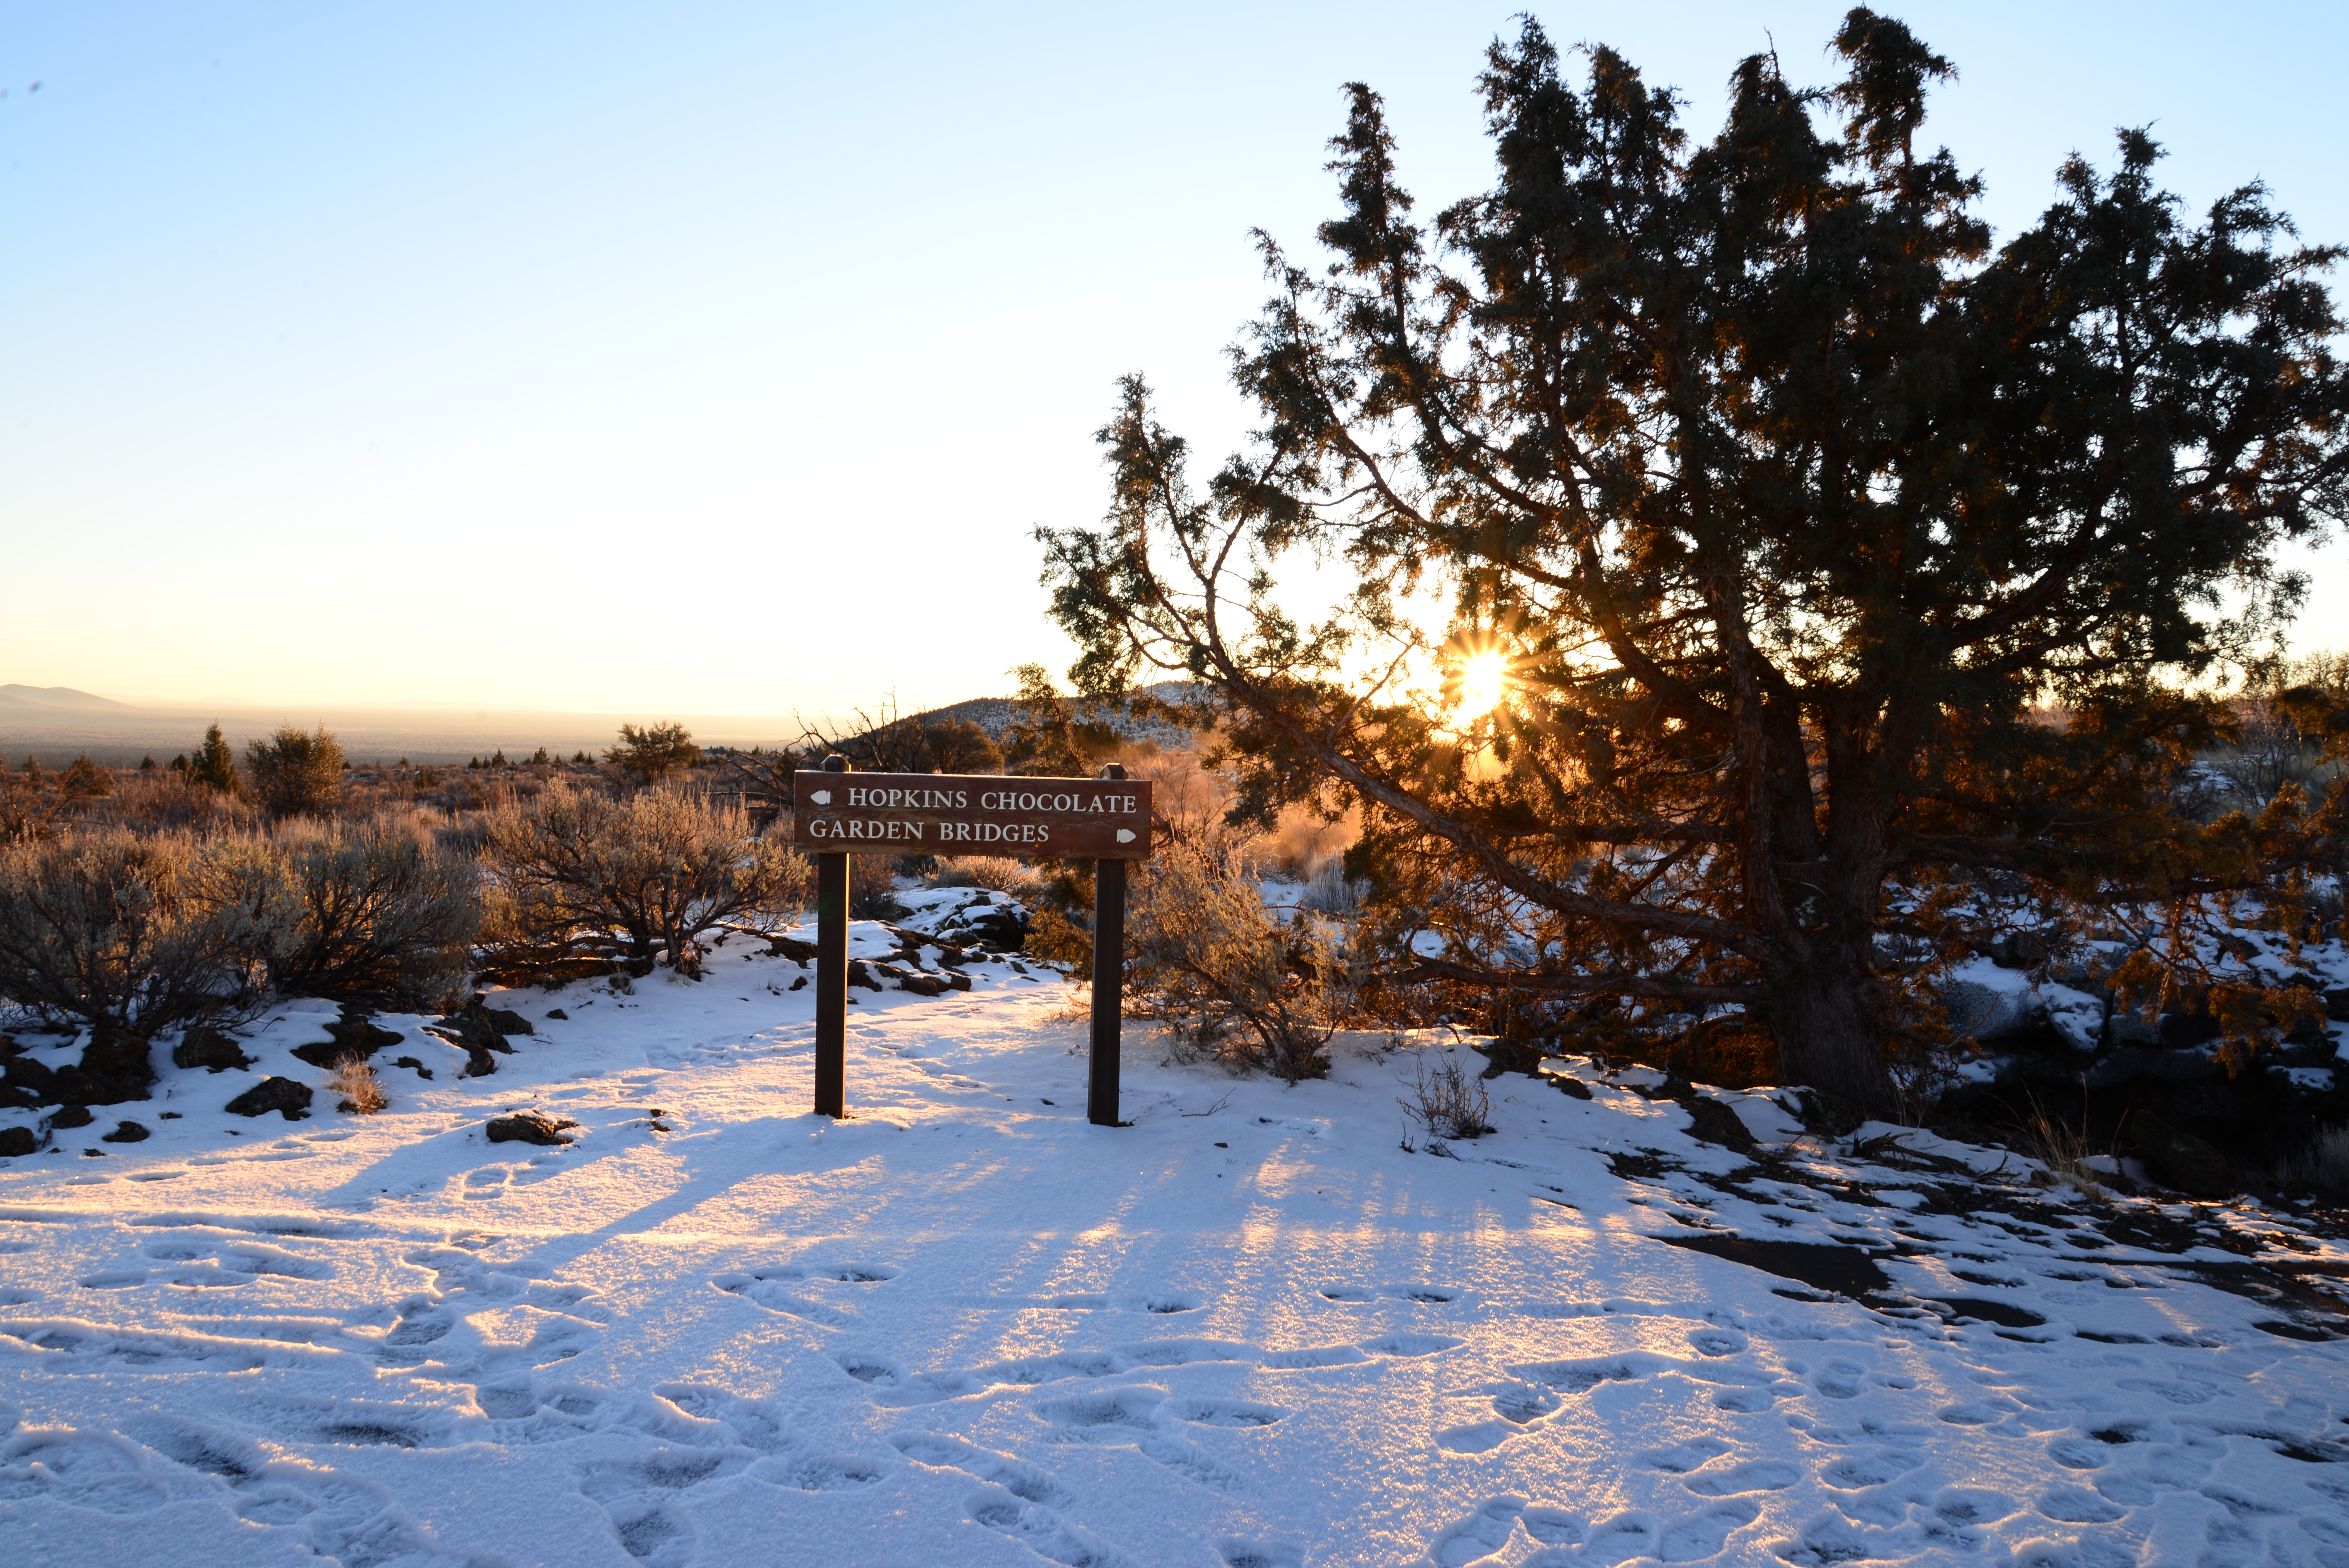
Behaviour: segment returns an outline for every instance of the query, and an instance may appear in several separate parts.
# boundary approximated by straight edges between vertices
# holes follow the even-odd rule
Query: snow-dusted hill
[[[1125,1130],[1085,1124],[1081,1026],[1057,977],[992,964],[940,997],[856,991],[847,1122],[810,1116],[812,994],[796,962],[735,941],[706,981],[492,995],[538,1024],[490,1078],[456,1078],[465,1056],[397,1017],[382,1115],[244,1119],[221,1108],[264,1074],[322,1079],[291,1047],[324,1038],[331,1006],[289,1006],[254,1033],[252,1071],[164,1070],[155,1096],[0,1167],[0,1559],[13,1564],[365,1563],[1221,1565],[1879,1562],[2058,1565],[2349,1563],[2349,1351],[2327,1284],[2349,1253],[2275,1214],[2138,1202],[2101,1210],[2033,1186],[2021,1162],[1878,1127],[1836,1146],[1809,1140],[1770,1098],[1724,1096],[1755,1157],[1692,1137],[1690,1110],[1569,1063],[1589,1099],[1552,1079],[1495,1078],[1493,1137],[1407,1151],[1401,1109],[1419,1054],[1348,1041],[1331,1080],[1294,1087],[1161,1065],[1143,1030],[1130,1038]],[[580,1123],[566,1149],[486,1141],[483,1119],[532,1106]],[[153,1131],[144,1142],[99,1140],[126,1114]]]

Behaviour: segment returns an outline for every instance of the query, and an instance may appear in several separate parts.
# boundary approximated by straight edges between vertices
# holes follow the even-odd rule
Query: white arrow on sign
[[[1116,841],[1122,844],[1133,842],[1136,837],[1133,830],[1126,829],[1117,829],[1116,833]]]
[[[813,804],[820,807],[828,806],[831,801],[831,796],[829,791],[816,791],[811,794],[811,799]]]

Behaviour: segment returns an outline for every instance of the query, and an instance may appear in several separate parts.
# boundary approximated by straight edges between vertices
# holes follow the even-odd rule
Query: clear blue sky
[[[1045,618],[1030,527],[1094,520],[1106,494],[1092,437],[1124,370],[1149,373],[1174,423],[1212,460],[1243,428],[1219,355],[1265,293],[1245,232],[1258,223],[1302,247],[1331,205],[1322,151],[1353,77],[1384,92],[1423,211],[1479,187],[1488,166],[1471,82],[1515,5],[969,8],[752,5],[231,6],[0,4],[0,679],[192,700],[450,701],[741,714],[843,708],[893,686],[909,707],[1004,688],[1007,665],[1069,655]],[[2008,235],[2046,203],[2056,162],[2075,147],[2106,163],[2115,125],[2149,123],[2173,151],[2165,178],[2197,207],[2240,180],[2264,177],[2312,240],[2349,240],[2342,80],[2349,7],[2045,3],[1889,5],[1961,67],[1927,131],[1989,178],[1988,217]],[[1823,81],[1838,4],[1537,5],[1560,40],[1605,39],[1689,96],[1692,129],[1710,132],[1734,59],[1774,41],[1792,72]],[[2349,645],[2349,546],[2325,549],[2303,645]]]

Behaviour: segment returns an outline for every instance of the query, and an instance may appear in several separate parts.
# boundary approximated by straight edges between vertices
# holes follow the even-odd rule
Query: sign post
[[[844,758],[834,754],[818,769],[794,774],[791,820],[792,844],[813,858],[818,867],[815,1112],[836,1118],[845,1115],[845,1007],[848,954],[848,856],[852,854],[991,854],[1095,861],[1096,898],[1088,1115],[1097,1125],[1116,1126],[1126,863],[1151,853],[1152,780],[1128,779],[1123,768],[1112,764],[1096,779],[853,773]]]
[[[1120,1126],[1120,1062],[1126,863],[1123,859],[1102,858],[1095,861],[1095,904],[1088,1088],[1088,1119],[1093,1126]],[[1103,780],[1123,782],[1127,774],[1123,766],[1111,763],[1100,774]]]
[[[818,922],[815,1037],[814,1111],[835,1119],[844,1116],[845,1063],[844,1014],[848,954],[849,865],[846,852],[827,852],[814,855],[817,868],[817,909]],[[834,753],[823,765],[823,775],[843,775],[849,767],[844,758]]]

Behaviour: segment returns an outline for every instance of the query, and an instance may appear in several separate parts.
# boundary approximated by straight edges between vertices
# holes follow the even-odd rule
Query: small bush
[[[849,912],[853,919],[892,920],[903,918],[906,913],[896,898],[897,885],[895,858],[886,856],[853,854],[849,856]]]
[[[362,1057],[353,1055],[341,1058],[326,1088],[339,1097],[337,1109],[345,1113],[374,1115],[388,1107],[388,1094],[371,1066]]]
[[[533,801],[507,803],[489,814],[483,855],[490,872],[484,929],[503,978],[554,978],[607,970],[616,960],[645,974],[657,958],[682,974],[698,976],[701,938],[715,928],[740,926],[763,932],[795,921],[807,905],[812,867],[779,842],[754,838],[740,810],[711,810],[681,795],[649,790],[617,802],[556,780]]]
[[[1155,858],[1136,866],[1129,892],[1127,992],[1137,1012],[1169,1021],[1181,1054],[1205,1055],[1232,1067],[1268,1069],[1292,1082],[1327,1074],[1326,1043],[1354,987],[1353,957],[1309,918],[1277,924],[1264,908],[1244,848],[1200,832],[1170,842]]]
[[[1479,1079],[1464,1068],[1455,1053],[1446,1050],[1443,1061],[1431,1071],[1424,1057],[1417,1061],[1411,1097],[1398,1102],[1430,1138],[1451,1140],[1474,1139],[1491,1131],[1489,1095]]]
[[[308,736],[291,727],[281,727],[270,739],[246,742],[246,769],[262,807],[273,816],[324,813],[333,808],[341,788],[344,757],[336,739],[321,727]]]

